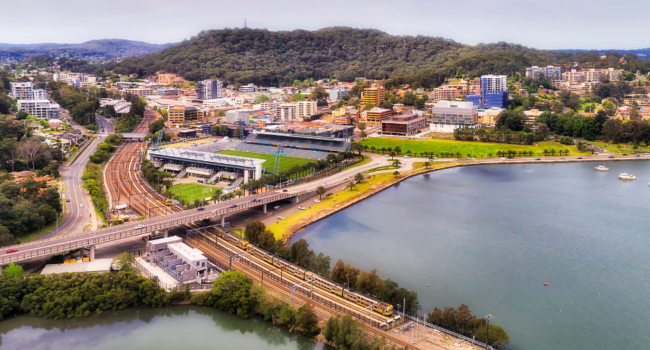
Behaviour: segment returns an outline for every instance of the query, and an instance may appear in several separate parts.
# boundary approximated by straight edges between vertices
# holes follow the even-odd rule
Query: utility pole
[[[486,339],[485,343],[486,345],[485,349],[488,350],[489,338],[489,326],[490,318],[492,317],[489,313],[486,317],[487,321],[486,335]]]

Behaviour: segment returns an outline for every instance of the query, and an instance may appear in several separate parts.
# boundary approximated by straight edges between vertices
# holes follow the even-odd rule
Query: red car
[[[7,254],[16,252],[19,250],[17,249],[8,249],[10,250],[6,250],[6,252]]]

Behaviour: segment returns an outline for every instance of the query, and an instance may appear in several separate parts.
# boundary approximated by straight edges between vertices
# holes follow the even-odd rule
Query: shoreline
[[[410,170],[401,174],[397,177],[380,184],[375,188],[344,203],[340,205],[325,209],[323,214],[319,213],[305,218],[304,223],[302,219],[296,223],[297,227],[292,228],[281,239],[287,244],[292,241],[293,237],[307,227],[339,212],[351,206],[375,195],[398,183],[417,175],[425,174],[454,168],[481,165],[524,164],[542,164],[565,163],[617,161],[650,161],[650,158],[643,157],[619,158],[601,158],[598,156],[588,156],[588,159],[571,159],[533,160],[535,159],[527,160],[521,159],[501,160],[497,158],[493,160],[479,161],[471,161],[464,163],[449,164],[436,169],[432,169],[422,168]],[[383,176],[390,175],[389,173],[381,172],[375,175],[379,175]],[[438,161],[444,161],[445,158],[439,158]],[[435,161],[430,161],[432,165],[435,165]],[[421,163],[414,160],[414,163]],[[367,174],[372,177],[374,174]],[[421,162],[426,162],[426,159]]]

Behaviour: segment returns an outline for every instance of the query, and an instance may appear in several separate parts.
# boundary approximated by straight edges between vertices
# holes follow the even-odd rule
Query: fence
[[[482,348],[486,348],[486,344],[476,340],[443,328],[426,321],[423,322],[412,316],[395,310],[396,313],[404,318],[415,322],[419,322],[424,325],[428,327],[463,340],[469,342]],[[497,350],[490,346],[487,348],[491,350]]]

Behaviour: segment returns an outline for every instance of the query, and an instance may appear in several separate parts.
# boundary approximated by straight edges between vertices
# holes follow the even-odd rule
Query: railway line
[[[232,262],[233,269],[240,270],[255,282],[261,283],[268,289],[288,299],[292,298],[294,306],[299,307],[311,301],[317,314],[323,318],[327,318],[340,315],[351,315],[356,319],[363,320],[366,324],[366,337],[371,338],[375,334],[403,347],[408,346],[413,347],[413,345],[395,337],[388,331],[403,323],[403,319],[392,323],[386,323],[390,318],[375,312],[370,320],[369,312],[361,313],[362,307],[350,301],[314,287],[312,297],[308,287],[297,287],[292,296],[291,286],[305,281],[287,272],[281,275],[264,261],[252,255],[250,260],[242,259]],[[215,240],[204,234],[187,237],[187,243],[191,246],[202,250],[211,261],[226,267],[229,265],[230,256],[243,251],[226,241],[222,240],[217,244]]]
[[[125,204],[138,215],[149,218],[167,215],[171,212],[178,212],[184,210],[179,206],[165,206],[166,198],[160,194],[147,182],[142,173],[141,160],[146,150],[144,143],[136,142],[123,142],[110,159],[106,166],[105,173],[106,182],[110,200],[109,208],[114,210],[117,205]],[[134,133],[147,133],[149,124],[160,118],[156,111],[145,110],[144,117],[139,125],[135,128]]]

